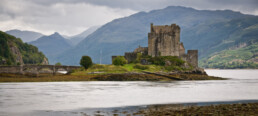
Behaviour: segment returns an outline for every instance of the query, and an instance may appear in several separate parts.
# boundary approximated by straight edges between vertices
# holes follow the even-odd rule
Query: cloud
[[[50,34],[56,31],[66,35],[73,35],[83,31],[91,26],[100,25],[104,24],[114,19],[130,15],[139,11],[147,11],[164,8],[168,6],[181,6],[192,7],[196,9],[205,10],[221,10],[228,9],[241,12],[247,14],[258,15],[258,0],[0,0],[0,30],[7,30],[14,29],[29,30],[41,32],[45,34]]]
[[[104,24],[114,19],[126,16],[137,12],[129,9],[111,8],[106,6],[102,6],[86,3],[78,3],[58,2],[49,4],[45,3],[40,4],[40,3],[28,1],[9,0],[5,0],[1,1],[0,12],[0,26],[1,24],[0,30],[20,29],[23,30],[31,30],[41,32],[45,34],[50,34],[56,31],[60,32],[62,34],[69,35],[73,35],[83,31],[92,26]]]
[[[198,9],[204,9],[219,10],[228,9],[238,11],[249,14],[253,14],[258,15],[254,12],[258,10],[258,0],[29,0],[32,2],[39,3],[37,4],[49,5],[54,4],[59,2],[72,4],[75,3],[88,3],[96,5],[105,6],[112,8],[130,9],[136,11],[147,11],[160,8],[164,8],[168,6],[181,6],[192,7]]]
[[[191,7],[196,9],[209,10],[221,10],[228,9],[236,11],[239,11],[243,13],[257,15],[258,5],[258,0],[111,0],[113,1],[107,0],[77,0],[77,2],[82,1],[93,4],[106,6],[120,8],[126,8],[138,11],[147,11],[155,9],[164,8],[168,6],[182,6]]]

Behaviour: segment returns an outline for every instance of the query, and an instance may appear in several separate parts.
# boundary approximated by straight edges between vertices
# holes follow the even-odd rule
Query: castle
[[[179,26],[175,24],[160,26],[155,26],[151,23],[150,33],[148,33],[148,47],[142,47],[140,46],[137,48],[132,52],[126,52],[124,56],[128,63],[130,63],[135,60],[136,60],[137,56],[137,53],[141,53],[144,55],[148,55],[153,57],[162,56],[176,56],[189,63],[194,67],[198,67],[198,50],[188,50],[186,55],[184,46],[182,42],[180,42],[180,28]],[[117,56],[112,56],[112,61],[115,57]]]

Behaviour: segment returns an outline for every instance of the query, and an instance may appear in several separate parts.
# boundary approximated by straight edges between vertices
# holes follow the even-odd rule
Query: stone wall
[[[134,53],[142,53],[142,55],[148,55],[148,47],[142,47],[140,46],[134,50]]]
[[[153,56],[151,57],[160,56],[179,56],[180,54],[180,28],[178,25],[174,24],[162,26],[153,26],[153,24],[151,24],[151,31],[152,32],[148,33],[148,55]]]
[[[180,51],[179,56],[181,56],[185,54],[185,50],[184,46],[182,42],[180,42],[180,50],[179,48]]]
[[[0,73],[10,73],[17,74],[22,73],[23,70],[21,69],[24,67],[20,66],[0,66]]]
[[[36,74],[41,73],[39,72],[43,69],[48,69],[52,71],[54,75],[58,70],[59,69],[63,69],[67,71],[68,72],[73,71],[71,70],[82,68],[79,66],[65,66],[61,65],[63,66],[49,65],[21,65],[19,66],[0,66],[0,73],[11,73],[18,74],[31,73]]]
[[[198,50],[188,50],[187,53],[187,60],[186,61],[190,63],[194,68],[198,67]]]
[[[132,63],[135,59],[136,61],[137,55],[137,53],[133,52],[126,52],[124,58],[125,56],[125,59],[129,62],[127,63]]]

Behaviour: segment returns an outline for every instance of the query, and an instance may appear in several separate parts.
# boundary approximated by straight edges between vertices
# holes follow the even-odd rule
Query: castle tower
[[[152,32],[148,33],[148,55],[153,56],[151,57],[160,56],[180,56],[180,28],[178,25],[174,24],[162,26],[153,26],[153,24],[151,24],[151,31]]]

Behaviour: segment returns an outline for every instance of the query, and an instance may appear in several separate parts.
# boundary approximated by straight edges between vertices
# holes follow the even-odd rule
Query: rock
[[[0,58],[0,65],[4,65],[8,63],[7,62],[6,59],[2,58]]]
[[[47,58],[45,57],[44,56],[43,62],[40,64],[44,65],[48,65],[49,63]]]
[[[165,60],[165,66],[171,66],[171,62],[167,60],[166,62]]]
[[[141,59],[140,63],[143,65],[150,65],[151,63],[146,60],[148,59]]]
[[[19,49],[14,45],[10,45],[10,50],[13,54],[15,57],[15,61],[16,63],[20,63],[22,66],[24,63],[22,58],[22,54],[21,54]]]
[[[206,75],[208,74],[203,70],[205,69],[201,68],[197,67],[199,68],[195,68],[193,72],[197,74],[201,74]]]

